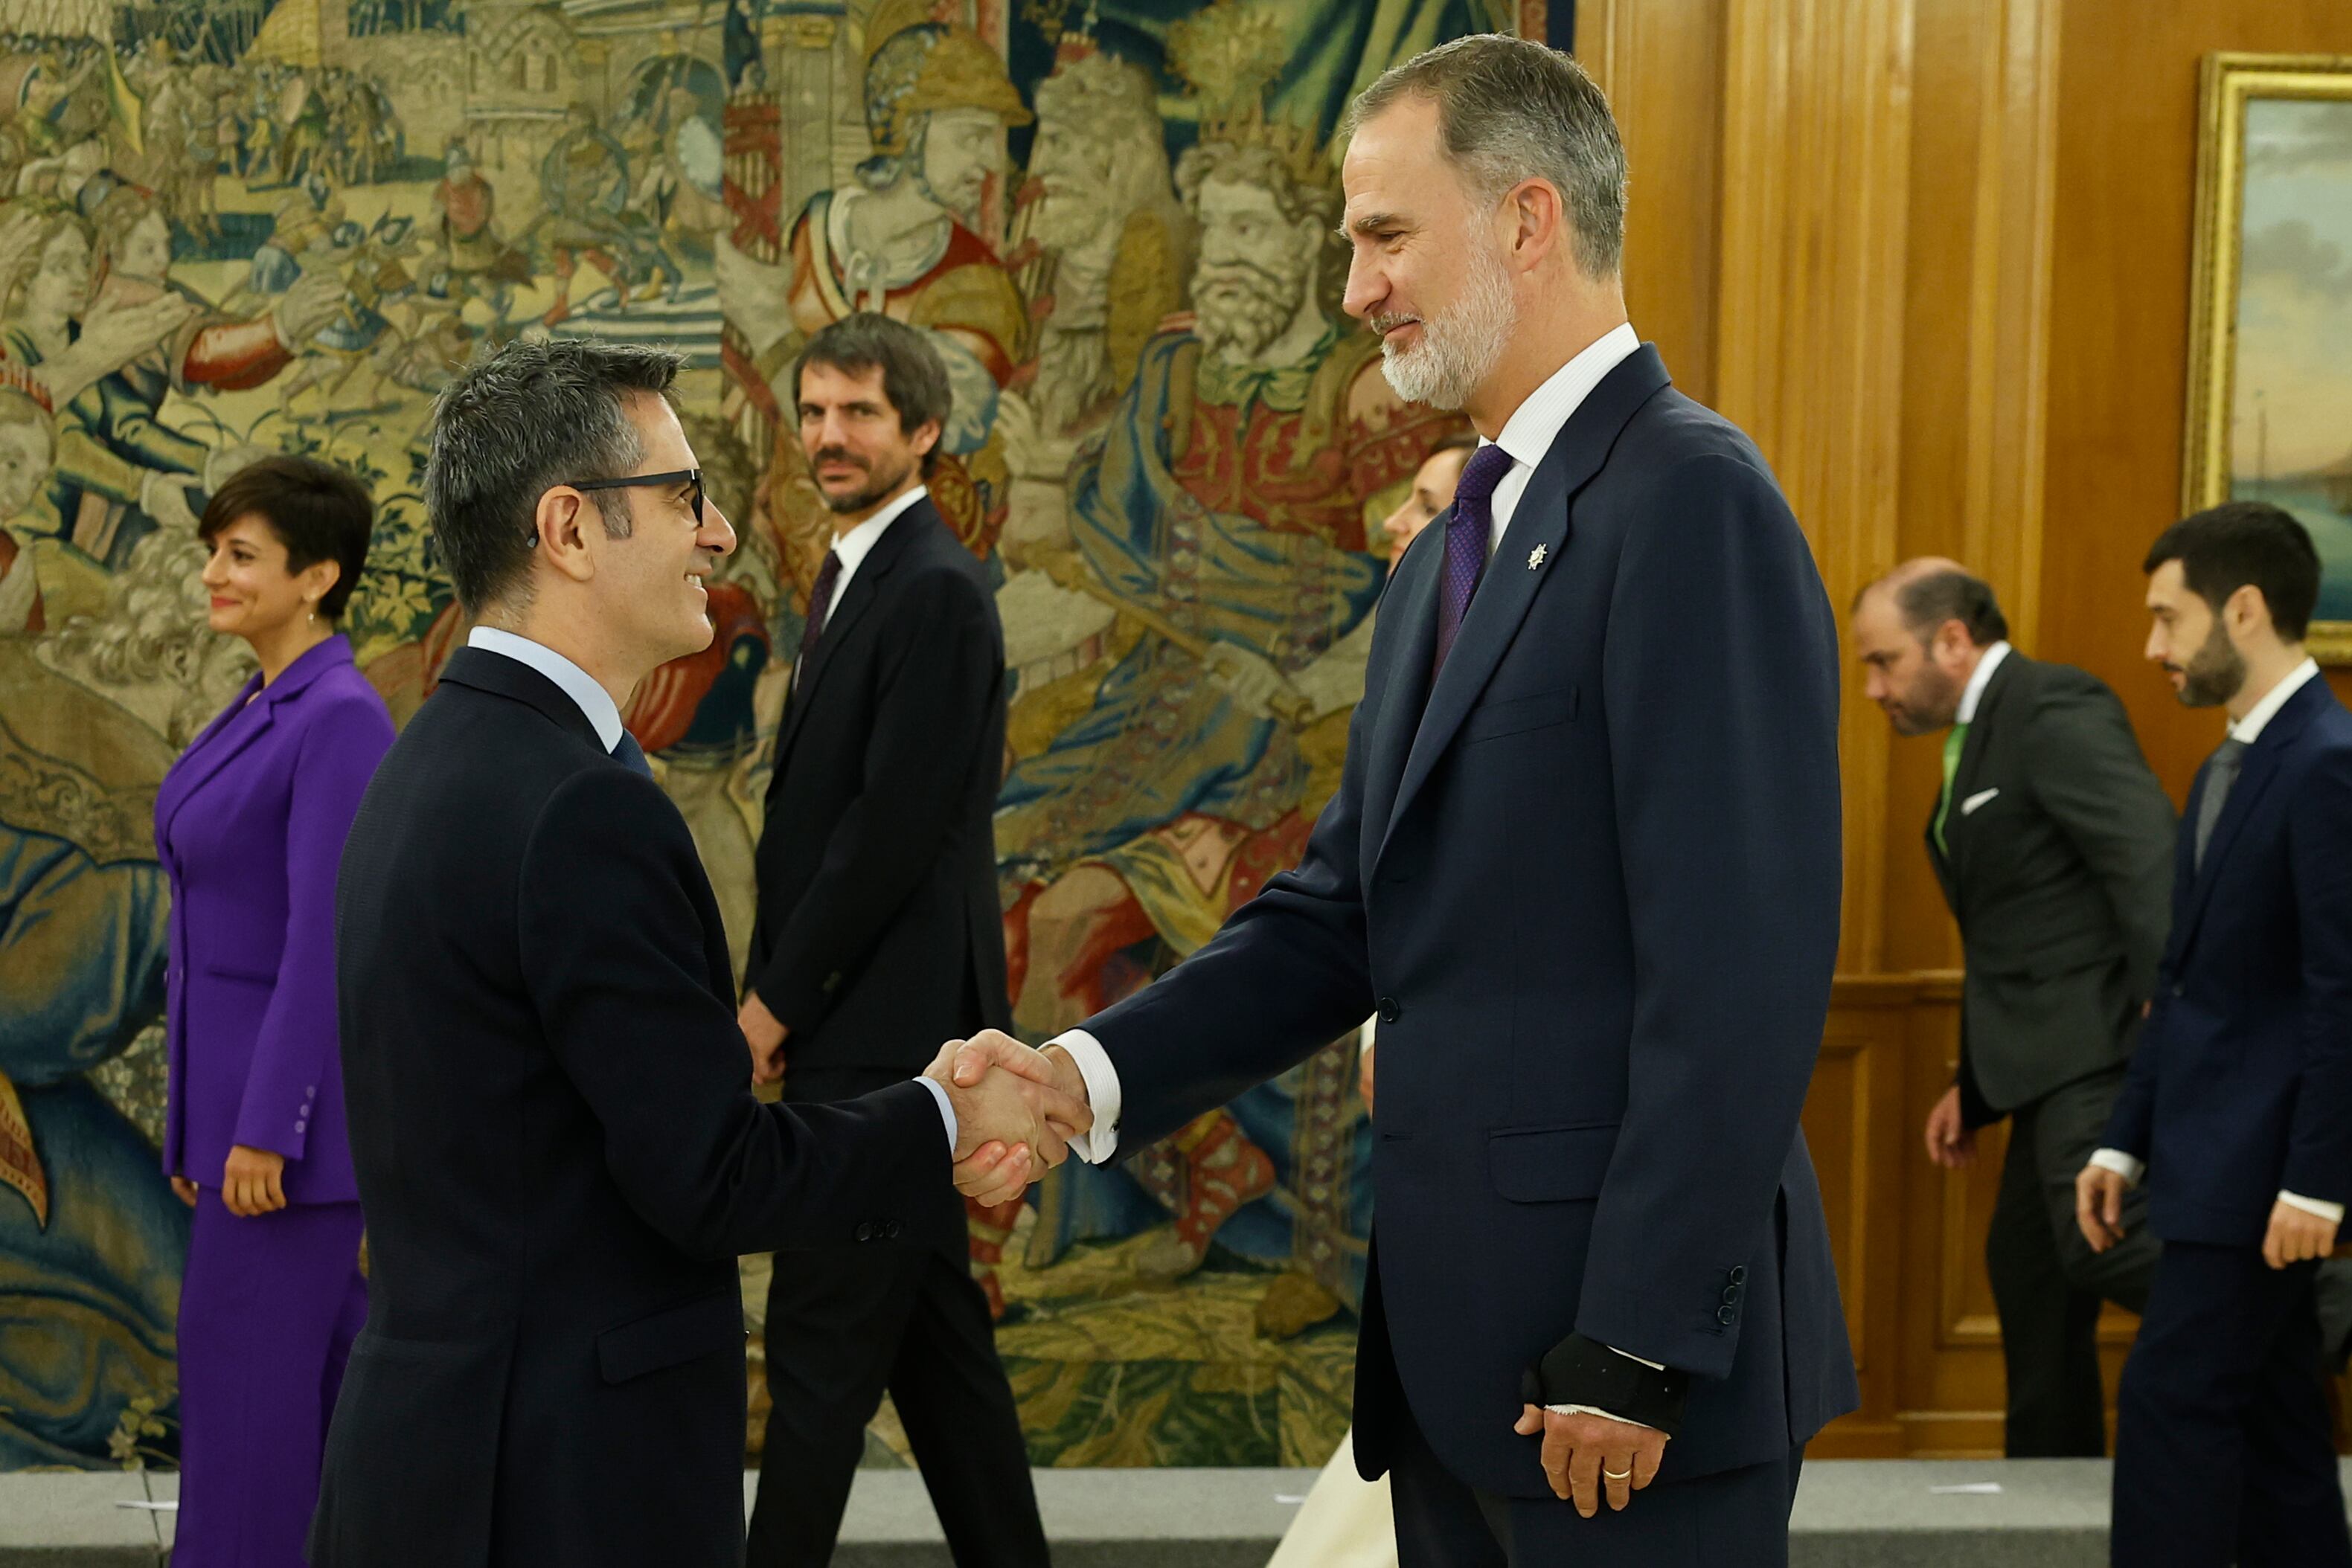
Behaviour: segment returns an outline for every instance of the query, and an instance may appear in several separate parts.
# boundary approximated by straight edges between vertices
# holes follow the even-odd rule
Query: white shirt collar
[[[2004,640],[1997,642],[1984,652],[1964,691],[1958,709],[1955,723],[1964,725],[1973,722],[1983,695],[1998,667],[2013,650],[2011,643]]]
[[[1510,416],[1496,442],[1514,459],[1512,470],[1497,484],[1491,505],[1490,555],[1497,547],[1534,471],[1550,449],[1563,428],[1601,381],[1642,346],[1631,323],[1621,323],[1575,355],[1529,394]]]
[[[468,632],[467,645],[516,660],[544,674],[575,702],[594,728],[602,745],[609,754],[618,744],[624,730],[621,716],[608,691],[570,659],[540,643],[495,627],[478,625]]]
[[[2306,684],[2319,676],[2320,671],[2315,658],[2307,658],[2278,682],[2242,718],[2229,725],[2228,737],[2251,746],[2287,701]]]
[[[827,613],[842,603],[851,578],[877,544],[889,525],[928,495],[927,486],[919,485],[893,501],[836,539],[831,550],[841,561],[841,570],[835,585]]]

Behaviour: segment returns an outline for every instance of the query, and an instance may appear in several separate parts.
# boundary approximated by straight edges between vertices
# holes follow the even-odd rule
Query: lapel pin
[[[1528,569],[1532,571],[1540,568],[1548,555],[1548,546],[1539,543],[1530,553],[1528,559]]]

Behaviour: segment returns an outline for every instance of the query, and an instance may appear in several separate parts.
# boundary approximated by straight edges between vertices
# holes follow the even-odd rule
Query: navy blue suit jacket
[[[1666,1449],[1666,1479],[1778,1458],[1856,1400],[1818,1186],[1798,1125],[1825,1018],[1838,933],[1841,874],[1836,630],[1811,552],[1762,458],[1737,428],[1674,391],[1655,350],[1645,346],[1612,371],[1578,410],[1533,475],[1433,691],[1431,679],[1445,518],[1401,561],[1381,610],[1341,781],[1298,867],[1276,878],[1188,962],[1088,1024],[1120,1074],[1120,1150],[1131,1153],[1346,1033],[1376,1007],[1382,1019],[1374,1168],[1379,1218],[1357,1391],[1358,1453],[1368,1476],[1386,1469],[1397,1381],[1440,1459],[1472,1485],[1506,1495],[1548,1496],[1536,1439],[1515,1436],[1523,1370],[1573,1332],[1696,1375],[1682,1433]]]
[[[2278,1192],[2352,1204],[2352,719],[2322,678],[2310,681],[2280,708],[2250,747],[2212,834],[2201,874],[2194,867],[2193,833],[2210,772],[2210,760],[2191,791],[2180,832],[2172,929],[2150,1016],[2108,1127],[2105,1144],[2147,1162],[2151,1226],[2167,1241],[2260,1246]]]

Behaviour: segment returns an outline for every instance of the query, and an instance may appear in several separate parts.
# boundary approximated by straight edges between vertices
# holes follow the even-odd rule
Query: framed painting
[[[2323,589],[2309,643],[2323,664],[2352,664],[2352,57],[2214,54],[2203,60],[2183,507],[2190,512],[2231,499],[2264,499],[2287,508],[2308,528],[2323,562]]]

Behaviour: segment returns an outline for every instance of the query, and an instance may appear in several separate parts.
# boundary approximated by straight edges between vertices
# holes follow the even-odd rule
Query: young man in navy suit
[[[2352,721],[2303,648],[2322,572],[2308,534],[2288,512],[2264,503],[2234,502],[2195,515],[2167,530],[2147,555],[2148,658],[2165,666],[2184,705],[2226,709],[2229,737],[2200,771],[2187,807],[2177,861],[2173,925],[2148,1020],[2104,1142],[2077,1179],[2078,1222],[2095,1250],[2117,1243],[2126,1188],[2147,1179],[2148,1224],[2164,1243],[2142,1327],[2120,1382],[2111,1562],[2124,1568],[2343,1568],[2352,1561],[2329,1418],[2319,1382],[2315,1280],[2352,1199]]]
[[[1405,398],[1466,412],[1482,435],[1446,514],[1405,552],[1381,607],[1340,786],[1304,854],[1184,964],[1026,1062],[1089,1099],[1097,1133],[1071,1147],[1090,1160],[1125,1156],[1379,1015],[1381,1082],[1373,1165],[1380,1217],[1365,1291],[1355,1403],[1358,1462],[1369,1478],[1391,1471],[1403,1568],[1784,1565],[1787,1520],[1804,1442],[1856,1398],[1818,1186],[1798,1122],[1824,1023],[1840,920],[1837,627],[1806,543],[1760,455],[1737,428],[1681,394],[1627,322],[1620,277],[1625,161],[1606,101],[1571,59],[1528,41],[1484,35],[1441,46],[1386,75],[1355,104],[1343,173],[1351,266],[1344,306],[1382,336],[1388,378]],[[972,1042],[958,1072],[1018,1049],[999,1036]],[[993,1194],[986,1150],[958,1178],[975,1197]]]

